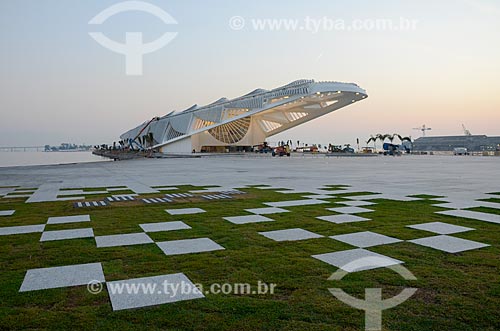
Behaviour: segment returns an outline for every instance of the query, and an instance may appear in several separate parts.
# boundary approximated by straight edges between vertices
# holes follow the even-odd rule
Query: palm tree
[[[392,137],[392,139],[395,139],[396,137],[402,142],[403,142],[403,138],[400,134],[394,133]]]
[[[413,144],[412,137],[410,136],[405,136],[407,137],[402,137],[401,140],[402,144],[404,141],[408,141],[409,142],[411,147],[410,148],[410,152],[413,151]]]
[[[382,145],[383,145],[386,139],[390,138],[390,135],[386,134],[377,134],[376,137],[376,139],[381,141]]]
[[[369,142],[373,142],[374,144],[374,149],[376,149],[376,143],[377,137],[376,137],[372,135],[370,135],[370,137],[366,142],[368,146],[371,143]]]

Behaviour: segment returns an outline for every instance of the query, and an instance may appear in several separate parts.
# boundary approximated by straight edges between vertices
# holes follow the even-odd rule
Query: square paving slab
[[[47,231],[43,232],[40,240],[41,242],[48,241],[63,240],[70,239],[85,238],[89,238],[94,237],[93,228],[83,228],[81,229],[60,230],[58,231]]]
[[[105,280],[102,268],[101,263],[90,263],[88,264],[83,264],[57,267],[36,269],[32,269],[27,271],[19,292],[65,287],[81,285],[86,285],[92,281],[105,282]]]
[[[348,272],[354,272],[373,269],[405,263],[402,261],[398,260],[376,253],[361,248],[357,249],[314,255],[312,257],[329,264],[335,266]]]
[[[298,228],[289,229],[273,231],[263,232],[258,233],[266,237],[275,241],[295,241],[309,239],[320,238],[324,236],[302,229]]]
[[[273,214],[289,212],[288,210],[280,208],[274,207],[266,207],[262,208],[246,209],[244,210],[246,211],[255,214],[262,215]]]
[[[422,199],[414,197],[410,197],[402,195],[390,194],[375,194],[373,195],[368,195],[352,196],[348,196],[345,198],[352,200],[366,200],[383,199],[387,200],[404,201],[413,201],[422,200]]]
[[[173,222],[166,222],[152,223],[140,224],[140,227],[146,232],[154,232],[171,231],[176,230],[191,229],[191,227],[183,222],[179,221],[175,221]]]
[[[368,231],[364,232],[360,232],[347,234],[342,235],[330,236],[331,239],[337,240],[357,247],[364,248],[382,245],[395,243],[402,242],[402,240],[372,232]]]
[[[5,235],[25,234],[30,233],[34,233],[43,232],[44,229],[46,225],[44,224],[41,224],[37,225],[20,226],[6,227],[1,227],[0,230],[0,236]]]
[[[328,201],[319,200],[313,199],[306,199],[302,200],[293,200],[287,201],[273,202],[263,203],[266,205],[273,207],[288,207],[299,206],[312,205],[328,203]]]
[[[110,192],[121,191],[128,190],[128,188],[126,187],[114,187],[110,188],[107,188],[107,191]]]
[[[305,191],[296,190],[290,189],[286,189],[284,190],[277,190],[276,193],[287,194],[306,194],[310,192]]]
[[[428,247],[450,253],[457,253],[470,250],[477,249],[489,246],[489,245],[473,241],[455,237],[443,235],[436,236],[418,239],[408,241],[419,245]]]
[[[381,199],[383,198],[383,195],[378,193],[374,194],[371,194],[355,196],[347,196],[344,198],[351,200],[360,200],[364,201],[368,200]]]
[[[359,216],[348,214],[342,214],[338,215],[333,215],[317,217],[315,218],[337,224],[348,223],[364,221],[368,221],[371,219],[364,218]]]
[[[149,277],[109,282],[106,283],[112,306],[114,311],[127,309],[138,308],[195,299],[205,297],[192,282],[182,273],[174,274]],[[131,288],[149,288],[154,289],[149,293],[146,291],[140,291],[137,293],[128,293],[125,290],[120,292],[116,290],[127,286]]]
[[[500,203],[496,203],[492,202],[481,201],[481,206],[484,207],[496,209],[500,209]]]
[[[351,201],[347,201],[337,202],[336,203],[345,205],[354,207],[358,207],[375,205],[377,203],[366,201],[355,200]]]
[[[224,217],[224,219],[234,224],[240,224],[238,225],[252,223],[266,222],[275,221],[267,217],[260,215],[246,215],[244,216]]]
[[[186,208],[182,209],[170,209],[164,210],[171,215],[180,215],[193,214],[202,213],[206,212],[206,211],[200,208]]]
[[[309,195],[301,196],[308,199],[331,199],[336,197],[332,195],[322,194],[316,194],[314,195]]]
[[[500,224],[500,215],[491,214],[487,213],[473,211],[461,210],[451,210],[447,211],[435,212],[438,214],[465,218]]]
[[[359,207],[353,206],[350,206],[346,207],[341,207],[331,208],[327,208],[327,210],[343,214],[353,214],[360,213],[373,212],[373,210]]]
[[[163,191],[178,190],[178,188],[176,187],[159,187],[154,189],[157,189],[155,190]]]
[[[15,212],[15,210],[1,210],[0,212],[0,216],[10,216],[14,214]]]
[[[451,234],[465,232],[470,231],[476,229],[456,225],[439,222],[433,222],[429,223],[426,223],[406,226],[409,228],[431,232],[439,234]]]
[[[156,243],[161,250],[167,255],[176,255],[194,253],[213,251],[226,249],[212,240],[208,238],[196,238],[194,239],[176,240],[172,241],[158,242]]]
[[[254,186],[255,189],[268,190],[281,190],[285,189],[283,187],[267,186]]]
[[[48,218],[47,224],[64,224],[69,223],[86,222],[90,222],[90,216],[88,215],[77,215],[73,216],[52,217]]]
[[[102,236],[96,236],[95,238],[97,247],[109,247],[124,246],[133,245],[155,243],[147,234],[143,233],[132,233],[130,234],[122,234]]]
[[[449,202],[445,203],[433,204],[433,206],[442,208],[455,209],[465,209],[469,208],[480,207],[481,206],[481,202],[477,201],[461,201],[459,202]]]

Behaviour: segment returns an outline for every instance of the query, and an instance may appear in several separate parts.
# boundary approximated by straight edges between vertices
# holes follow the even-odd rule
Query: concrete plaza
[[[427,194],[445,196],[444,202],[460,202],[483,198],[485,193],[500,191],[500,158],[491,157],[417,156],[354,158],[344,158],[317,156],[294,156],[290,158],[273,158],[269,156],[244,155],[242,156],[223,156],[183,159],[147,159],[123,161],[45,166],[12,167],[0,168],[0,186],[34,187],[38,188],[28,201],[36,202],[37,194],[43,200],[44,194],[62,188],[126,186],[137,194],[156,192],[152,187],[188,184],[197,185],[217,185],[229,188],[235,188],[247,185],[269,185],[273,187],[322,194],[319,188],[326,184],[349,185],[352,192],[371,191],[394,197],[418,194]]]

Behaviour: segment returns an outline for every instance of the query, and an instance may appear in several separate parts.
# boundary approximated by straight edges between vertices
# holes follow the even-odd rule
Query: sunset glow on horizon
[[[0,55],[0,96],[2,112],[0,124],[0,145],[38,145],[68,142],[96,144],[104,142],[111,143],[124,131],[152,117],[187,108],[194,104],[206,105],[222,97],[233,98],[257,88],[271,89],[298,79],[332,80],[355,83],[367,91],[369,98],[273,137],[271,141],[292,139],[312,143],[354,144],[357,137],[363,142],[373,133],[396,133],[417,138],[422,133],[414,129],[424,124],[432,128],[428,135],[463,135],[462,123],[474,134],[500,135],[500,82],[500,45],[497,40],[500,29],[500,4],[492,0],[457,0],[406,2],[389,0],[377,1],[278,1],[271,3],[264,1],[148,1],[166,10],[178,23],[168,25],[146,13],[122,13],[96,28],[111,39],[123,42],[128,31],[141,31],[148,42],[168,31],[178,32],[176,38],[161,50],[144,56],[142,77],[124,75],[124,57],[103,48],[88,35],[97,29],[87,24],[98,12],[119,1],[58,1],[19,0],[0,3],[2,51]],[[325,24],[316,30],[299,29],[256,28],[255,20],[272,19],[322,22],[326,20],[342,21],[389,19],[398,22],[402,19],[415,20],[415,29],[380,30],[368,28],[348,31],[332,30]],[[245,23],[241,29],[230,26],[230,19],[235,16],[243,18]]]

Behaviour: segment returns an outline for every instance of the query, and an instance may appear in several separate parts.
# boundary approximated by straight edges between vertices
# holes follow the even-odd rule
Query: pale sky
[[[179,24],[167,25],[148,13],[132,12],[119,14],[97,27],[88,25],[89,19],[118,0],[1,0],[0,8],[0,146],[57,144],[64,142],[96,144],[116,140],[121,133],[152,117],[187,108],[194,104],[204,105],[222,97],[235,98],[259,87],[271,89],[300,78],[353,82],[367,90],[369,98],[269,139],[273,141],[290,139],[313,143],[353,143],[358,136],[363,142],[373,133],[396,133],[418,137],[421,133],[411,129],[425,124],[432,128],[431,135],[462,134],[462,123],[474,134],[500,135],[500,42],[500,2],[492,0],[432,0],[416,1],[394,0],[320,0],[270,1],[266,0],[166,1],[149,1],[169,13]],[[302,31],[254,31],[251,19],[319,19],[391,19],[398,23],[401,17],[418,21],[415,30],[409,31]],[[113,40],[124,42],[125,32],[142,32],[146,41],[152,41],[167,31],[178,32],[176,39],[156,52],[144,55],[143,76],[125,76],[124,56],[105,49],[88,36],[91,31],[100,31]],[[247,25],[241,30],[230,29],[229,21],[232,16],[243,16]]]

